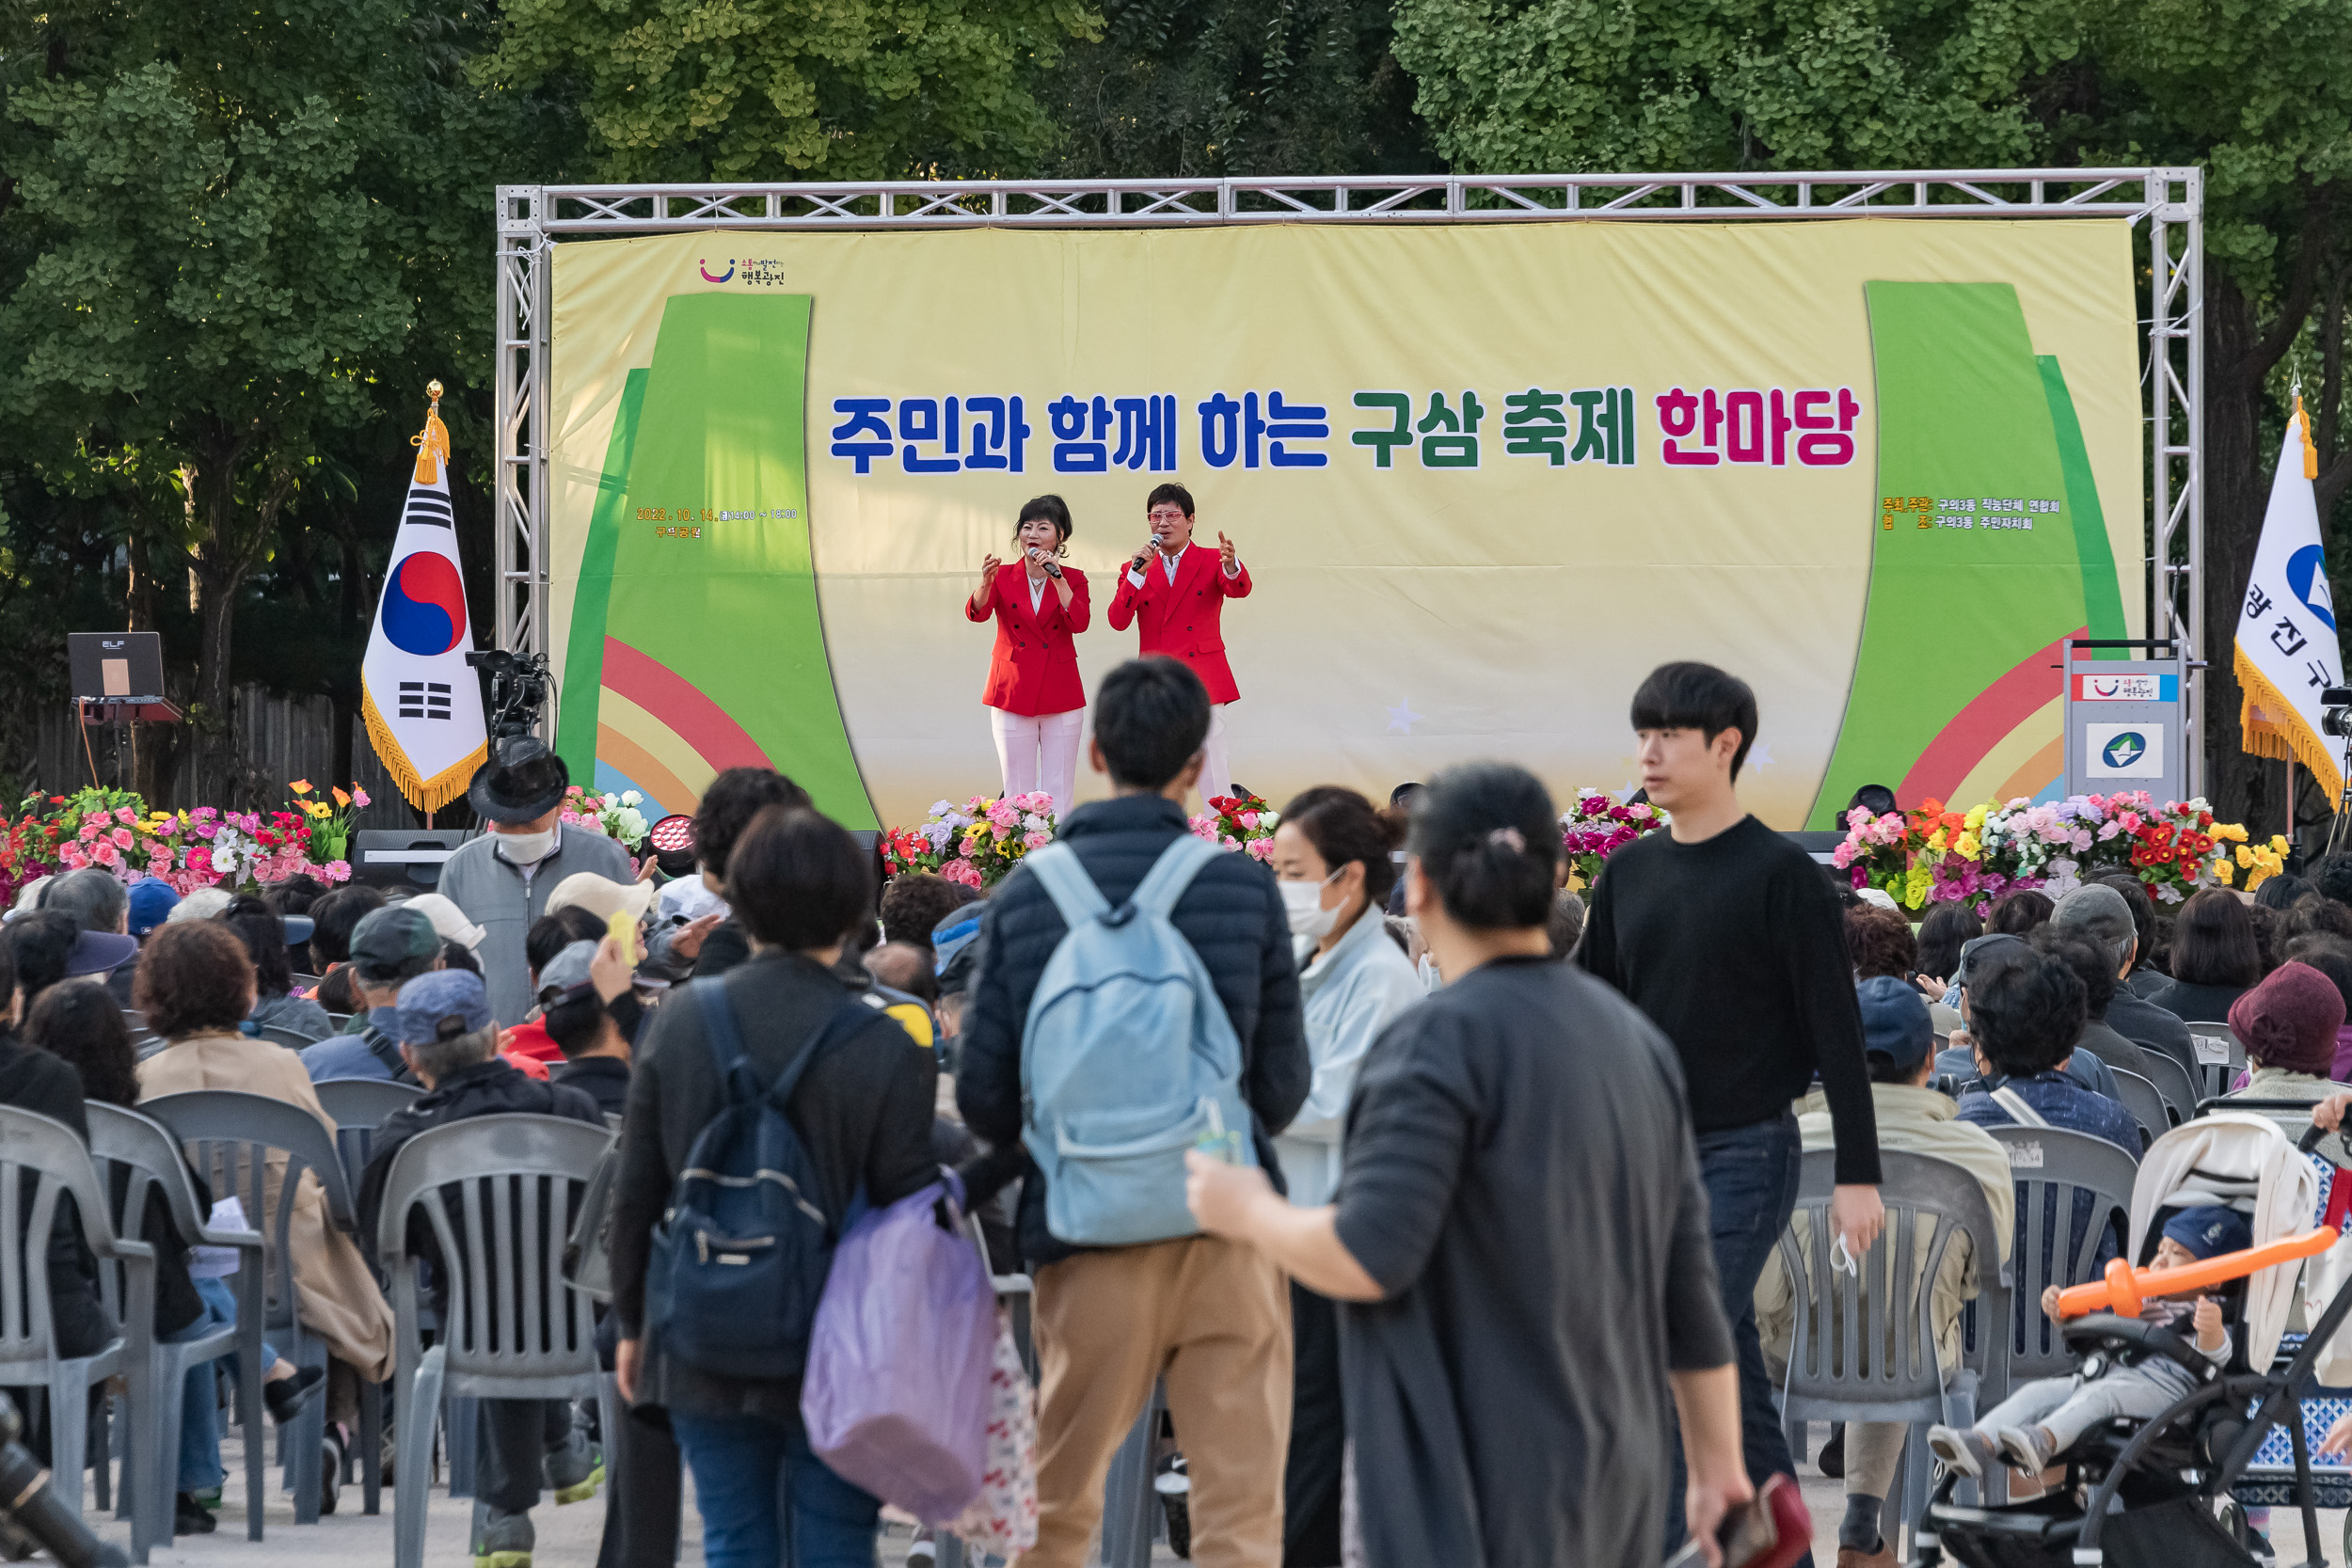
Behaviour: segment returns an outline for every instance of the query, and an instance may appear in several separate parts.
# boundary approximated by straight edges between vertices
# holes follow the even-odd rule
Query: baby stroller
[[[2304,1399],[2321,1370],[2341,1377],[2344,1352],[2330,1349],[2352,1309],[2352,1276],[2344,1268],[2349,1246],[2335,1246],[2303,1265],[2262,1265],[2265,1246],[2312,1234],[2323,1187],[2313,1150],[2335,1171],[2352,1167],[2352,1153],[2339,1137],[2308,1126],[2309,1104],[2238,1101],[2164,1134],[2145,1154],[2132,1199],[2130,1255],[2144,1263],[2171,1212],[2194,1205],[2219,1205],[2250,1214],[2255,1245],[2200,1267],[2239,1275],[2218,1295],[2235,1342],[2230,1365],[2218,1369],[2198,1354],[2184,1337],[2134,1316],[2098,1311],[2065,1323],[2064,1341],[2090,1371],[2102,1360],[2128,1365],[2161,1356],[2192,1372],[2196,1386],[2153,1419],[2117,1419],[2091,1431],[2063,1455],[2067,1482],[2027,1501],[2007,1506],[1963,1506],[1953,1501],[1957,1474],[1939,1481],[1917,1539],[1919,1563],[1994,1568],[2164,1564],[2170,1568],[2257,1568],[2234,1494],[2273,1431],[2284,1432],[2294,1465],[2280,1492],[2301,1505],[2306,1541],[2317,1542],[2316,1506]],[[2281,1357],[2300,1277],[2310,1331]],[[2122,1259],[2109,1266],[2110,1288],[2137,1313],[2131,1271]],[[2305,1129],[2299,1146],[2280,1122]]]

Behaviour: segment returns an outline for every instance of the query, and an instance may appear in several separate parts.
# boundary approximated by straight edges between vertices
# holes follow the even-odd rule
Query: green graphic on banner
[[[578,586],[566,672],[560,745],[575,767],[592,750],[598,787],[638,790],[661,811],[691,811],[715,772],[738,765],[776,767],[808,789],[819,809],[850,829],[879,825],[849,743],[824,640],[809,541],[803,420],[811,296],[693,293],[666,300],[649,371],[630,372],[614,427]]]
[[[2113,562],[2074,409],[2055,357],[2037,357],[2012,285],[1872,281],[1866,285],[1879,415],[1879,504],[1865,623],[1840,734],[1807,825],[1831,829],[1856,786],[1885,784],[1909,806],[1931,797],[1960,807],[2011,792],[2039,793],[2062,771],[2055,724],[2042,724],[2043,709],[2058,697],[2062,640],[2078,634],[2124,635]]]

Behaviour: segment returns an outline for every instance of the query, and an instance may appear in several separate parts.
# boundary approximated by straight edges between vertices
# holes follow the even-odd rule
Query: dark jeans
[[[1725,1316],[1733,1327],[1740,1373],[1743,1456],[1750,1481],[1759,1484],[1772,1473],[1796,1473],[1780,1420],[1779,1402],[1765,1368],[1753,1302],[1755,1288],[1793,1212],[1802,1170],[1799,1133],[1793,1112],[1772,1120],[1698,1135],[1696,1142],[1702,1178],[1708,1194],[1710,1231]],[[1683,1497],[1687,1478],[1678,1432],[1672,1446],[1673,1480],[1668,1501],[1666,1548],[1671,1554],[1684,1540]]]
[[[814,1455],[797,1414],[787,1424],[749,1417],[698,1416],[673,1409],[671,1418],[677,1443],[691,1472],[702,1522],[706,1568],[874,1568],[880,1505],[876,1498],[836,1475]],[[789,1478],[789,1551],[787,1556],[779,1482]]]
[[[541,1494],[545,1456],[566,1443],[571,1428],[571,1408],[566,1401],[484,1400],[479,1402],[480,1460],[476,1493],[491,1507],[509,1513],[527,1512],[535,1506]]]
[[[1341,1563],[1342,1465],[1345,1442],[1336,1304],[1293,1281],[1290,1288],[1294,1341],[1294,1409],[1284,1481],[1284,1568],[1338,1568]]]

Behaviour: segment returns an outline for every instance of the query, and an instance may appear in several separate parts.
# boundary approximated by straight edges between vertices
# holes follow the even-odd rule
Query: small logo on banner
[[[2076,674],[2075,700],[2083,702],[2169,702],[2174,699],[2177,677],[2153,673],[2126,673],[2122,674]]]
[[[2288,560],[2285,575],[2290,590],[2331,632],[2337,629],[2322,546],[2310,544],[2297,550]]]
[[[730,280],[735,275],[736,263],[734,259],[727,259],[724,273],[715,277],[708,272],[707,259],[698,259],[698,271],[705,282],[719,283]]]
[[[2164,735],[2162,724],[2091,724],[2085,725],[2085,746],[2090,778],[2156,778],[2161,776]]]

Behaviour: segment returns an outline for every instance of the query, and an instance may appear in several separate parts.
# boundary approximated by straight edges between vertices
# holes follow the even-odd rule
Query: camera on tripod
[[[488,729],[490,739],[533,734],[538,728],[541,711],[547,702],[551,679],[547,658],[542,653],[521,657],[508,649],[469,652],[465,656],[468,665],[489,672],[490,677]]]
[[[2322,712],[2321,728],[2325,734],[2341,738],[2352,739],[2352,687],[2325,688],[2321,694]]]

